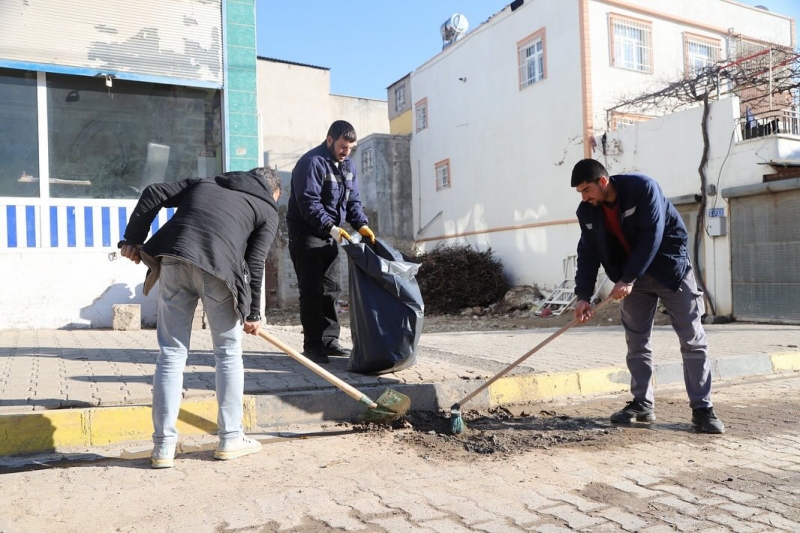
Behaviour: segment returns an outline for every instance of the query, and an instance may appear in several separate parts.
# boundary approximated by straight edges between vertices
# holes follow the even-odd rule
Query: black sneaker
[[[315,363],[320,364],[328,364],[330,361],[327,354],[325,349],[322,347],[312,346],[314,347],[309,346],[304,348],[303,355],[310,360]]]
[[[627,424],[633,422],[634,418],[638,422],[650,422],[656,419],[653,409],[642,405],[638,401],[634,400],[629,402],[628,402],[624,408],[612,414],[610,417],[611,422]]]
[[[325,347],[325,352],[327,356],[349,357],[351,354],[351,350],[342,347],[337,341],[333,341],[332,343]]]
[[[722,421],[717,418],[712,407],[707,408],[698,408],[692,410],[692,418],[691,422],[693,427],[700,432],[714,434],[720,434],[724,433],[725,427]]]

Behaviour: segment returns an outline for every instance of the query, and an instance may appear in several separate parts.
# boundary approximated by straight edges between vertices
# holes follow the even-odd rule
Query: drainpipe
[[[769,108],[771,112],[773,109],[773,58],[772,53],[774,49],[770,48],[769,53]]]

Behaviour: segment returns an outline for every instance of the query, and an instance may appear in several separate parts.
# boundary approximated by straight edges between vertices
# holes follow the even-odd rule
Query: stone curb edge
[[[48,451],[66,448],[81,448],[150,440],[152,432],[151,409],[149,405],[63,409],[17,414],[0,415],[0,456]],[[630,376],[626,369],[609,367],[604,368],[545,374],[518,374],[501,378],[467,404],[465,408],[485,408],[526,403],[550,398],[618,393],[628,391]],[[319,391],[306,391],[267,395],[246,395],[244,401],[244,430],[297,424],[351,421],[364,411],[364,407],[333,388]],[[749,355],[712,359],[712,378],[721,381],[736,378],[800,371],[800,352]],[[414,408],[420,410],[446,409],[482,384],[482,380],[451,380],[446,382],[426,384],[395,384],[393,389],[410,397]],[[181,435],[213,434],[216,429],[217,404],[214,397],[182,401],[178,425]],[[682,363],[655,364],[654,380],[656,387],[683,384]],[[374,400],[383,390],[379,385],[359,389]],[[331,394],[340,394],[332,402]]]

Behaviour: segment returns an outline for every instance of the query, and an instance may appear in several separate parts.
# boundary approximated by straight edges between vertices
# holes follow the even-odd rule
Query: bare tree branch
[[[731,60],[719,61],[681,79],[675,80],[654,91],[622,98],[617,104],[606,110],[656,114],[660,115],[703,102],[706,95],[710,98],[732,94],[739,96],[742,104],[754,109],[775,108],[785,108],[794,101],[794,93],[800,89],[800,53],[778,47],[772,47]]]
[[[708,131],[709,101],[732,93],[739,97],[742,111],[751,110],[755,113],[784,109],[797,104],[796,92],[800,89],[800,53],[778,47],[767,47],[754,51],[759,46],[739,41],[736,46],[743,51],[736,58],[717,62],[681,79],[668,82],[657,90],[621,99],[617,104],[607,110],[608,115],[615,111],[630,113],[661,115],[670,113],[686,107],[703,104],[703,113],[701,127],[704,147],[698,170],[700,178],[700,198],[693,250],[697,261],[705,227],[706,191],[707,178],[706,170],[710,145]],[[716,316],[716,308],[712,297],[709,293],[700,270],[696,269],[695,273],[700,288],[705,292],[711,314]]]

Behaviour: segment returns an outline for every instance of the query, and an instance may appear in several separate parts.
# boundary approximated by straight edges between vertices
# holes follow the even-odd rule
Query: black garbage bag
[[[415,278],[420,265],[404,260],[402,254],[378,237],[375,244],[363,242],[346,243],[343,247],[348,256],[350,326],[352,331],[353,347],[348,366],[349,371],[365,374],[379,374],[398,371],[412,366],[416,361],[416,348],[423,326],[424,306],[419,287]]]

